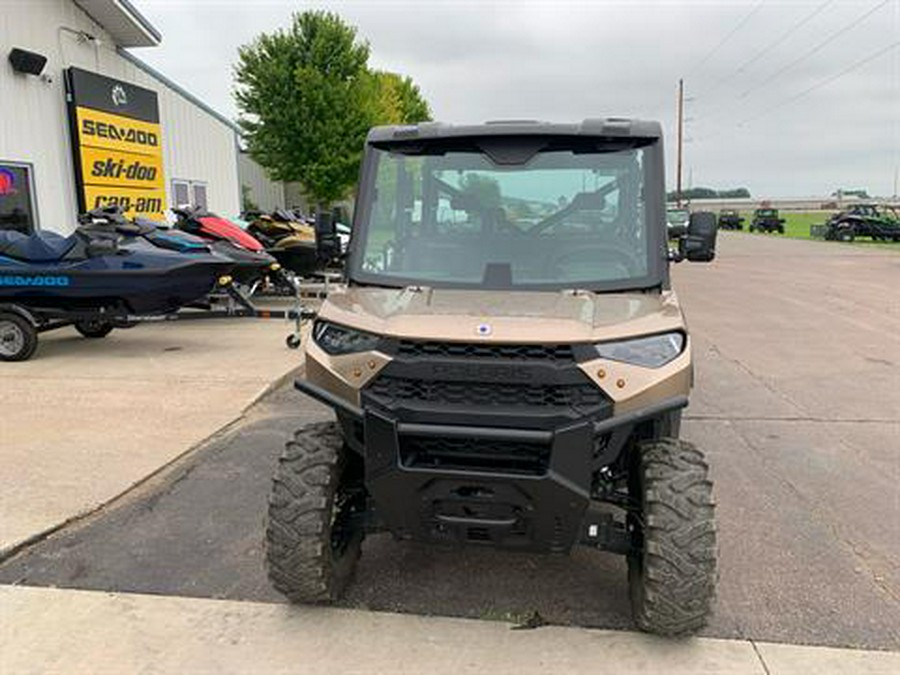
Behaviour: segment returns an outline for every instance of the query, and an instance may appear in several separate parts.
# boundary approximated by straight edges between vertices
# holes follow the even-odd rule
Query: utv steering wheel
[[[589,244],[581,248],[560,254],[548,262],[547,269],[551,277],[557,276],[556,272],[567,262],[584,258],[599,264],[606,263],[614,265],[620,265],[625,268],[629,275],[636,275],[641,273],[642,266],[634,253],[622,247],[610,244]]]

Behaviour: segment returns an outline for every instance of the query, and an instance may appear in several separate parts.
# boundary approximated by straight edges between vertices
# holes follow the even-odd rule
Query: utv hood
[[[469,341],[504,343],[563,343],[601,341],[656,333],[683,328],[683,318],[674,292],[650,293],[595,293],[583,291],[506,291],[435,289],[424,287],[393,289],[369,287],[350,287],[332,290],[319,315],[321,319],[380,335],[422,340]]]

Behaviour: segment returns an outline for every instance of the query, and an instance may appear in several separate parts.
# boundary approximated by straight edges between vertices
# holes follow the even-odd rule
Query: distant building
[[[863,200],[855,196],[849,196],[845,193],[842,197],[833,196],[813,197],[729,199],[722,198],[712,199],[697,199],[682,203],[692,211],[717,211],[722,209],[753,210],[762,206],[788,211],[836,210],[861,201],[882,201],[880,200]],[[669,204],[674,206],[674,201]]]

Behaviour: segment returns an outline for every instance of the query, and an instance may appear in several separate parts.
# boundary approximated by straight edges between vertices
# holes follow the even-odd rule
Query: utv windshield
[[[373,149],[364,189],[369,198],[364,206],[352,264],[354,277],[373,284],[406,285],[563,288],[636,287],[650,276],[647,212],[645,204],[646,148],[634,147],[610,151],[576,152],[568,149],[526,153],[526,157],[511,157],[508,151],[449,150],[436,155]]]

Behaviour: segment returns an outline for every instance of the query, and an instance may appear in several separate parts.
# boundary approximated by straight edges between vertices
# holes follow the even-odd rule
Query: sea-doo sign
[[[80,210],[84,211],[107,205],[120,205],[132,217],[137,215],[159,220],[164,218],[165,204],[165,184],[162,155],[162,145],[157,96],[156,92],[73,67],[66,71],[67,94]]]
[[[67,287],[71,284],[69,276],[55,275],[0,275],[0,286],[5,287]]]

